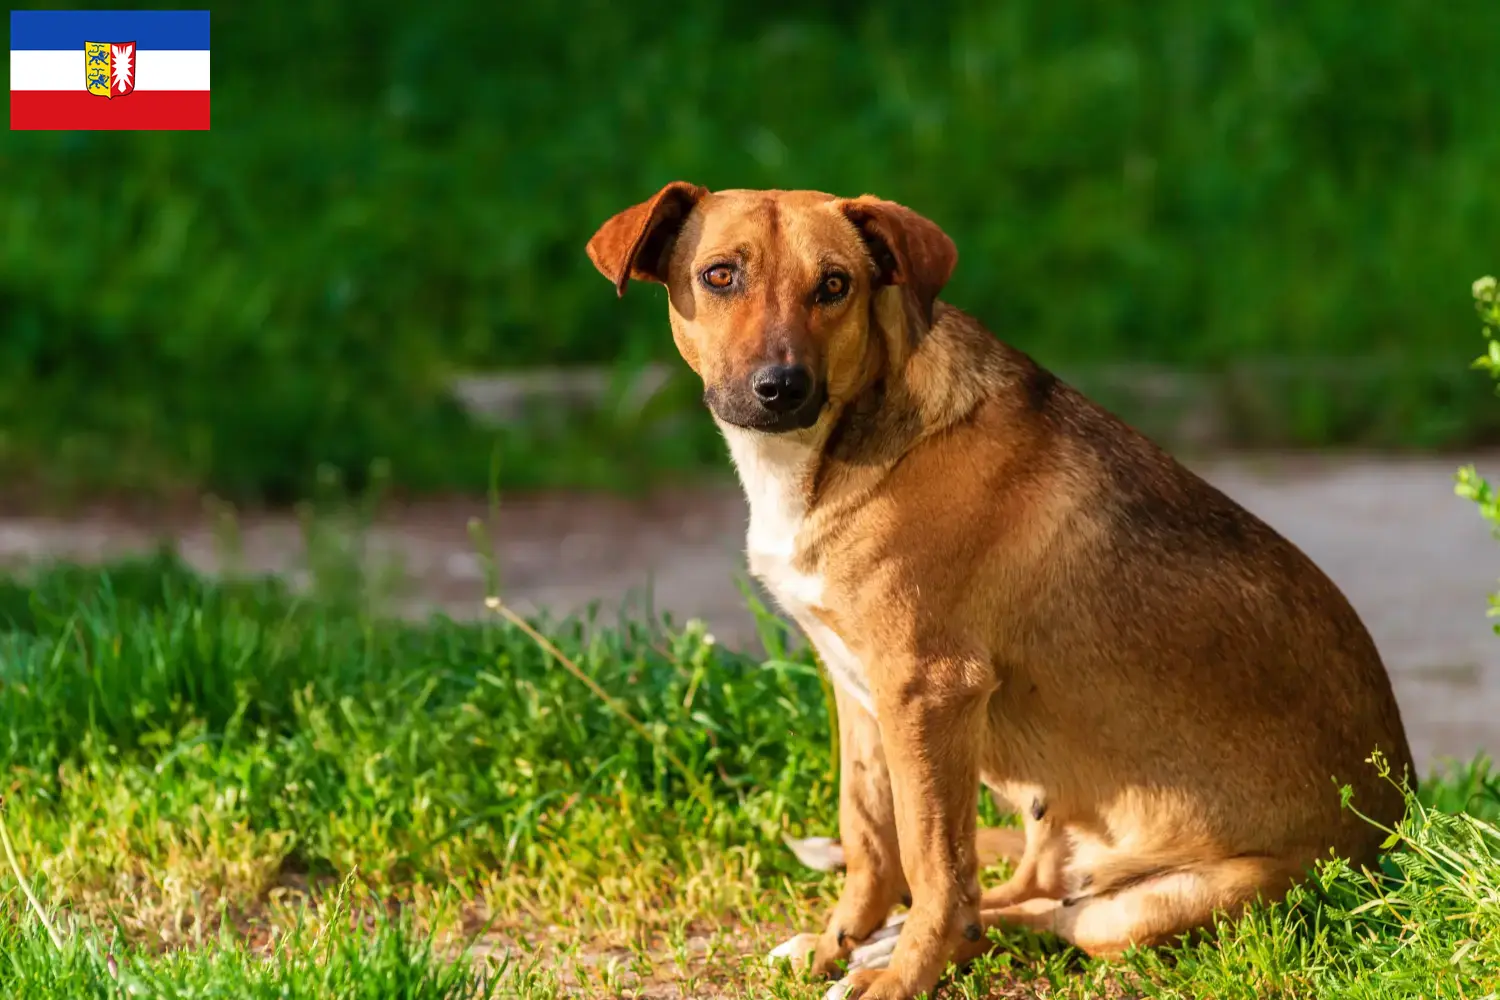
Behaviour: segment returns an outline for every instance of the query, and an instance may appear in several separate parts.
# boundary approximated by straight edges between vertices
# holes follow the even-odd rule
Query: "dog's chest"
[[[726,428],[725,434],[748,499],[750,513],[746,546],[749,569],[787,614],[802,628],[835,682],[868,711],[875,712],[864,665],[837,632],[825,624],[814,611],[826,609],[826,581],[820,573],[804,571],[797,566],[798,539],[808,514],[803,484],[807,469],[807,450],[794,443]]]

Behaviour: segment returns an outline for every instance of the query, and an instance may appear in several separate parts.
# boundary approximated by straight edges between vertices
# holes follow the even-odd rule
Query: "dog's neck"
[[[838,488],[838,484],[870,487],[923,440],[967,418],[987,395],[985,372],[992,367],[999,342],[961,312],[938,303],[931,326],[914,333],[910,311],[892,318],[891,311],[877,314],[882,334],[875,342],[874,363],[858,391],[828,414],[829,432],[823,440],[811,489],[816,498]]]
[[[753,572],[762,561],[789,561],[794,555],[797,536],[811,506],[809,487],[820,451],[819,436],[827,434],[820,426],[779,434],[770,434],[729,425],[719,421],[720,426],[747,499],[750,517],[747,535],[747,547]]]

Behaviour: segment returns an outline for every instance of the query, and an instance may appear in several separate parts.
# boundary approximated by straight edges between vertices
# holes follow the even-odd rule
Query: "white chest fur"
[[[810,471],[812,452],[807,442],[793,435],[772,435],[721,425],[748,500],[750,516],[747,537],[747,557],[750,571],[804,631],[836,684],[873,715],[874,709],[865,668],[841,637],[812,612],[823,607],[825,586],[822,576],[799,571],[792,561],[807,513],[804,486]]]

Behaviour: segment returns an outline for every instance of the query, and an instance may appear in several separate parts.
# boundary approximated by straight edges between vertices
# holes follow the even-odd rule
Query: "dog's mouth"
[[[710,386],[704,392],[704,403],[719,421],[738,428],[774,434],[806,429],[816,424],[827,402],[826,384],[819,382],[806,400],[793,410],[779,411],[768,408],[748,393],[732,391],[727,392],[718,387]]]

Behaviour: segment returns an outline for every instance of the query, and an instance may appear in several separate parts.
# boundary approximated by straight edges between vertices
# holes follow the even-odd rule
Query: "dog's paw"
[[[850,988],[849,981],[847,978],[834,983],[824,994],[824,1000],[848,1000]]]
[[[900,937],[901,927],[907,915],[903,913],[891,916],[884,926],[854,948],[850,956],[845,977],[833,985],[825,995],[825,1000],[848,1000],[863,995],[864,990],[878,973],[888,968]]]
[[[856,947],[851,954],[848,968],[850,972],[865,970],[880,970],[888,967],[899,938],[900,928],[889,926],[878,931],[867,941]]]
[[[827,837],[812,837],[799,839],[783,836],[784,843],[805,866],[817,871],[834,871],[845,867],[845,857],[841,845],[837,840]]]
[[[907,914],[901,913],[890,916],[884,925],[855,947],[850,955],[847,971],[851,973],[860,970],[880,970],[888,967]],[[774,947],[766,956],[767,964],[789,963],[793,969],[801,969],[810,965],[819,940],[819,934],[801,933]]]
[[[818,942],[818,936],[810,933],[801,933],[778,945],[767,954],[767,963],[774,965],[785,961],[795,968],[802,968],[809,964],[813,952]]]
[[[828,990],[825,994],[824,1000],[905,1000],[908,995],[903,989],[900,983],[884,971],[866,969],[851,973]]]

